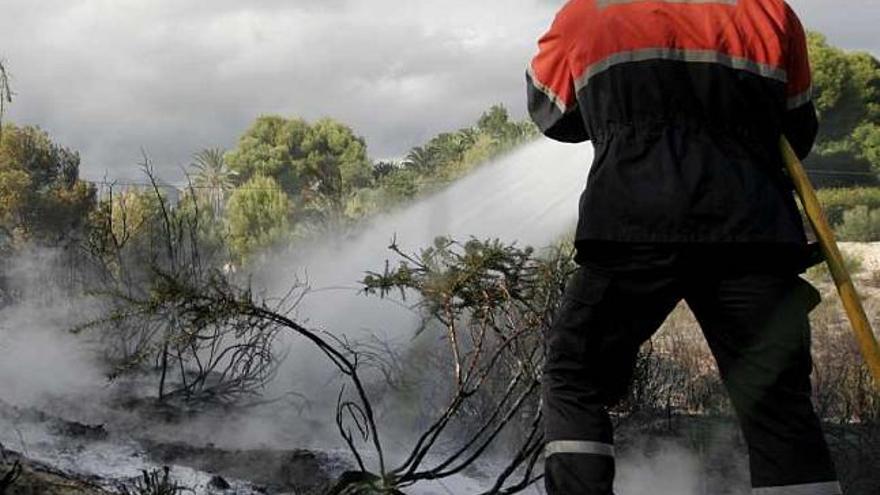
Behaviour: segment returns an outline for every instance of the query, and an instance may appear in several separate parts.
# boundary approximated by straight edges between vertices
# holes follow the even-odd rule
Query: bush
[[[844,241],[869,242],[880,241],[880,208],[871,209],[867,206],[858,206],[844,212],[843,217],[843,222],[837,229],[838,237]]]
[[[88,276],[87,289],[101,300],[103,313],[72,327],[74,333],[95,331],[106,346],[104,358],[112,365],[111,379],[152,370],[156,375],[159,401],[182,400],[190,405],[211,403],[229,405],[260,394],[263,388],[274,376],[281,357],[273,350],[278,328],[224,314],[219,303],[205,310],[201,301],[215,297],[227,302],[236,285],[232,273],[223,268],[229,257],[221,237],[214,237],[202,222],[212,219],[210,208],[200,208],[198,197],[192,193],[176,207],[163,195],[150,169],[145,168],[153,190],[118,196],[116,201],[103,204],[93,219],[93,235],[87,248]],[[244,196],[245,200],[263,201],[263,192],[285,194],[279,191],[253,188],[244,193],[255,192],[256,197]],[[274,213],[275,199],[271,194],[267,199],[269,213]],[[278,210],[285,214],[285,199]],[[270,225],[264,218],[258,227]]]
[[[829,188],[872,188],[878,185],[877,174],[868,160],[860,156],[860,151],[849,141],[841,142],[827,142],[817,147],[816,151],[803,162],[807,173],[815,187],[822,189]]]
[[[817,191],[818,198],[825,211],[829,221],[833,225],[840,225],[843,221],[844,212],[858,206],[866,206],[871,209],[875,209],[880,208],[880,188],[841,188],[821,189]]]

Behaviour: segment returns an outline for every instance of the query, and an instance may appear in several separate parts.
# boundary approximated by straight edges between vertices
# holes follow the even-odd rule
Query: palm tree
[[[473,128],[464,128],[458,131],[460,145],[464,148],[464,151],[474,146],[476,142],[479,137],[479,132]]]
[[[378,180],[387,176],[393,173],[398,170],[398,166],[395,163],[387,161],[379,161],[374,164],[372,173],[375,180]]]
[[[408,154],[405,159],[404,164],[405,167],[414,169],[423,172],[429,170],[433,167],[435,160],[433,150],[422,147],[414,147]]]
[[[224,158],[225,151],[220,148],[206,148],[194,154],[194,162],[190,165],[197,170],[193,180],[193,186],[206,193],[211,203],[215,216],[219,216],[223,209],[226,193],[234,187],[235,172],[229,170]]]

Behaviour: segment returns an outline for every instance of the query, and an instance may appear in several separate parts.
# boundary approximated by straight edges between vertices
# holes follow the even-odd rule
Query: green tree
[[[35,241],[52,245],[69,241],[81,234],[89,213],[96,205],[96,190],[90,185],[78,179],[80,158],[77,153],[54,143],[46,133],[37,127],[6,125],[0,139],[0,213],[0,227],[7,232],[9,237],[18,242]]]
[[[419,177],[417,172],[413,169],[405,168],[387,176],[380,181],[380,186],[386,193],[389,197],[391,204],[397,203],[414,198],[418,193],[420,189]]]
[[[227,153],[226,160],[230,168],[237,173],[240,182],[246,182],[256,175],[271,177],[293,198],[317,194],[338,200],[356,188],[368,185],[372,179],[372,164],[367,158],[365,142],[348,127],[331,119],[320,120],[311,125],[301,119],[288,119],[278,116],[261,116],[240,139],[237,148]]]
[[[299,179],[300,172],[296,163],[303,159],[302,142],[310,128],[303,119],[288,119],[278,116],[261,116],[254,123],[240,138],[237,147],[226,154],[226,162],[231,169],[236,172],[239,183],[246,182],[256,175],[274,178],[286,191],[297,192],[301,186]]]
[[[467,150],[470,144],[460,131],[453,133],[441,133],[429,142],[428,147],[432,149],[438,160],[444,163],[448,163],[460,161]]]
[[[477,125],[478,131],[489,136],[495,140],[497,144],[506,149],[532,139],[538,136],[537,130],[533,124],[526,122],[518,122],[511,120],[507,109],[502,105],[494,105],[479,118]]]
[[[436,165],[437,161],[433,151],[429,146],[418,146],[411,149],[404,160],[404,167],[412,169],[421,172],[427,172],[433,169]]]
[[[814,94],[816,105],[822,124],[822,140],[836,140],[850,136],[855,128],[866,122],[876,122],[880,115],[880,62],[869,54],[864,52],[846,52],[829,44],[823,35],[816,33],[809,33],[808,40],[814,83]]]
[[[224,210],[214,211],[215,205],[212,198],[207,197],[196,190],[189,189],[184,191],[178,203],[174,209],[174,215],[191,231],[187,234],[198,244],[199,255],[205,263],[213,262],[216,266],[218,260],[224,263],[229,261],[228,256]],[[223,207],[225,208],[225,199]]]
[[[859,184],[873,184],[877,182],[876,174],[880,172],[880,138],[878,130],[880,123],[880,61],[865,52],[847,52],[829,44],[823,34],[811,33],[807,36],[814,80],[814,97],[821,124],[815,153],[806,161],[807,168],[813,170],[814,181],[823,186],[843,186]]]
[[[482,132],[487,134],[499,141],[505,141],[510,131],[510,120],[508,111],[503,105],[495,105],[482,114],[477,123],[477,129]]]
[[[349,193],[353,190],[370,184],[372,177],[372,166],[367,157],[367,148],[363,139],[354,135],[352,129],[345,125],[330,119],[321,119],[312,126],[303,143],[305,176],[309,187],[323,195],[333,198],[337,198]]]
[[[276,180],[270,177],[258,175],[253,177],[232,192],[226,208],[226,217],[229,241],[232,252],[239,260],[243,260],[276,243],[290,232],[291,202]]]
[[[880,209],[871,209],[867,206],[857,206],[844,212],[842,224],[837,229],[837,233],[840,239],[845,241],[862,242],[875,242],[880,241]]]
[[[386,161],[381,161],[374,164],[373,171],[373,180],[379,180],[392,174],[396,172],[399,167],[395,163]]]
[[[129,188],[113,194],[106,206],[106,218],[102,216],[105,223],[104,227],[110,229],[103,234],[112,236],[113,243],[118,248],[133,247],[133,243],[140,242],[139,248],[148,250],[153,248],[151,239],[155,233],[161,229],[161,210],[160,199],[152,189],[145,189]]]
[[[873,122],[869,122],[861,125],[854,130],[852,138],[857,145],[859,150],[859,157],[868,161],[873,164],[876,170],[880,173],[880,125]]]
[[[209,200],[212,210],[218,217],[221,213],[227,193],[234,187],[234,181],[235,173],[230,170],[224,158],[224,151],[220,148],[206,148],[194,154],[194,161],[190,166],[196,170],[193,180],[193,186]]]

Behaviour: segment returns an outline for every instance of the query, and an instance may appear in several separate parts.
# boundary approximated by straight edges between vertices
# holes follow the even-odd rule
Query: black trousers
[[[619,244],[594,248],[586,255],[579,253],[580,268],[569,282],[563,302],[547,337],[547,353],[543,381],[545,424],[545,486],[550,495],[612,495],[615,466],[612,428],[607,409],[626,395],[640,345],[650,338],[681,299],[686,301],[698,321],[715,358],[748,445],[753,493],[757,495],[841,495],[840,487],[811,399],[810,311],[820,300],[819,293],[798,275],[788,254],[753,246],[692,246]]]

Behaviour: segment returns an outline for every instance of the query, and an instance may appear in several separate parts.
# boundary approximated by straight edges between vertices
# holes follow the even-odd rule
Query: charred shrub
[[[147,168],[152,190],[128,191],[106,201],[97,212],[89,245],[91,268],[95,275],[93,291],[105,304],[105,315],[77,327],[77,331],[96,330],[105,343],[106,357],[113,369],[111,379],[138,373],[152,373],[156,380],[157,397],[161,401],[179,399],[189,403],[210,402],[233,403],[256,395],[274,375],[281,357],[272,350],[278,331],[277,326],[240,317],[236,306],[240,299],[251,300],[249,289],[239,289],[230,272],[224,269],[230,259],[218,234],[212,209],[202,207],[202,200],[194,190],[176,202],[172,202]]]
[[[170,477],[170,468],[165,465],[161,470],[157,469],[149,471],[146,470],[142,471],[142,476],[127,486],[123,485],[118,487],[119,492],[123,495],[180,495],[184,493],[196,493],[191,490],[180,485],[173,481]]]

